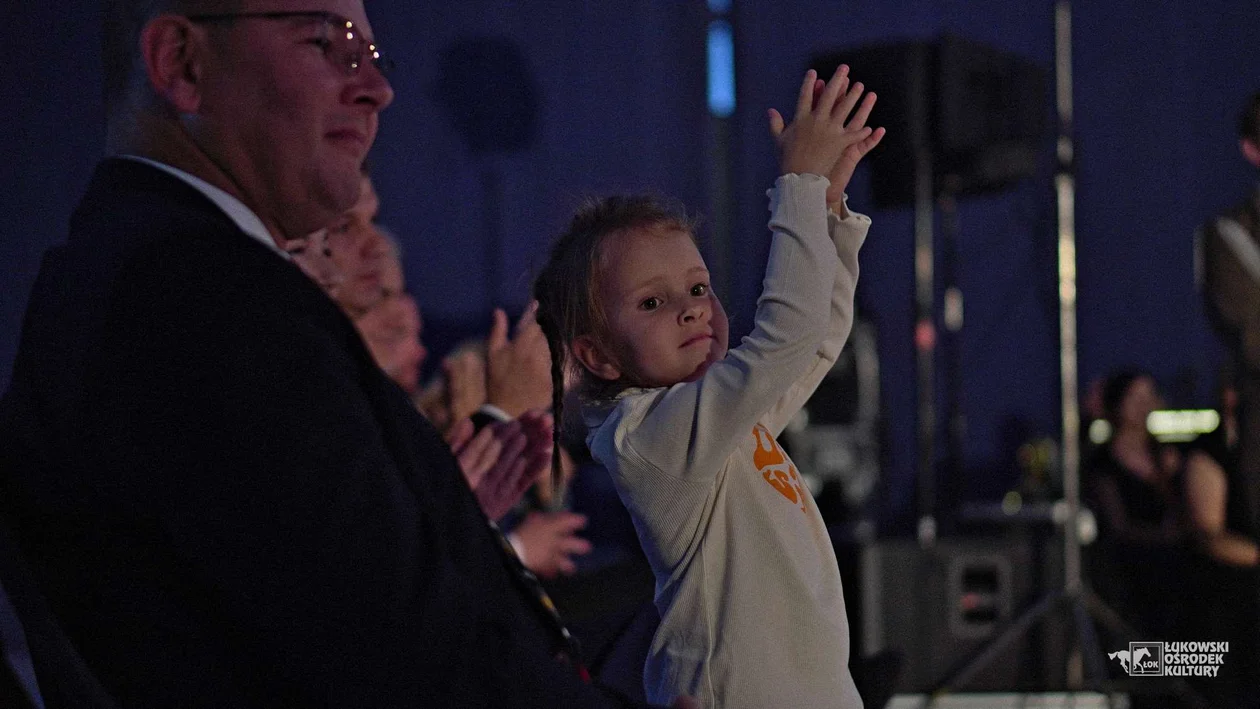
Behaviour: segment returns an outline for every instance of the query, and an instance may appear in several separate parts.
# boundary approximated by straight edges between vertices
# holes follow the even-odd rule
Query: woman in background
[[[1183,482],[1183,456],[1176,448],[1159,444],[1147,430],[1147,416],[1163,405],[1153,376],[1135,369],[1112,374],[1105,382],[1102,394],[1103,413],[1111,428],[1111,439],[1093,453],[1083,469],[1088,500],[1099,516],[1099,554],[1095,574],[1099,592],[1140,634],[1153,640],[1170,639],[1181,624],[1180,609],[1189,533],[1181,493]]]

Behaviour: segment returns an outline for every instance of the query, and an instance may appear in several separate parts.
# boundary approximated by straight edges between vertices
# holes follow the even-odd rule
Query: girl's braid
[[[552,478],[551,483],[553,504],[560,504],[562,497],[563,472],[561,465],[561,443],[563,420],[563,404],[565,396],[564,381],[564,344],[561,339],[558,325],[544,308],[540,307],[537,319],[547,341],[551,359],[553,434],[553,452],[551,464]]]

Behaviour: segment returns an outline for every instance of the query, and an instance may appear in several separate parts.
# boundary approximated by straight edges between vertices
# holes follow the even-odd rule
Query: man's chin
[[[353,171],[348,170],[340,172],[335,178],[330,179],[329,192],[330,201],[337,207],[337,216],[343,214],[356,206],[363,194],[363,178],[357,165]]]
[[[298,199],[292,199],[290,203],[306,205],[304,209],[293,215],[295,219],[303,219],[301,228],[308,234],[328,227],[357,204],[361,190],[361,179],[356,169],[351,180],[343,175],[322,179],[305,185],[305,190]]]
[[[306,185],[311,197],[318,200],[322,206],[334,209],[338,216],[355,206],[360,199],[363,188],[362,160],[348,151],[323,151],[309,176],[310,180]]]

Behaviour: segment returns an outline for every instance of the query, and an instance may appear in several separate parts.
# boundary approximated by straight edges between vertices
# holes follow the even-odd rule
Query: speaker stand
[[[1063,498],[1059,504],[1067,513],[1061,517],[1064,554],[1064,578],[1062,588],[1046,594],[1016,618],[981,651],[936,687],[930,703],[962,686],[1038,622],[1063,612],[1070,615],[1086,676],[1082,677],[1073,660],[1067,668],[1068,689],[1088,688],[1103,692],[1111,705],[1105,657],[1098,641],[1094,619],[1101,621],[1115,636],[1135,638],[1132,628],[1094,594],[1084,581],[1079,534],[1080,504],[1080,427],[1078,390],[1076,311],[1076,242],[1074,221],[1075,191],[1072,129],[1071,0],[1054,0],[1056,103],[1059,129],[1055,183],[1057,205],[1061,408],[1062,422],[1062,464]],[[1182,678],[1178,678],[1170,688],[1193,708],[1206,709],[1207,704]]]
[[[1108,677],[1105,654],[1098,639],[1095,620],[1101,623],[1114,637],[1138,638],[1137,632],[1078,578],[1076,584],[1047,593],[1004,628],[994,639],[932,690],[928,707],[932,707],[940,699],[959,690],[1004,653],[1009,647],[1043,620],[1051,620],[1066,614],[1075,631],[1085,675],[1083,682],[1069,680],[1069,690],[1093,690],[1105,695],[1109,707],[1113,706],[1110,690],[1114,688]],[[1209,709],[1206,700],[1191,688],[1184,679],[1176,678],[1168,687],[1185,705],[1194,709]],[[1065,526],[1072,527],[1076,522],[1068,521]]]

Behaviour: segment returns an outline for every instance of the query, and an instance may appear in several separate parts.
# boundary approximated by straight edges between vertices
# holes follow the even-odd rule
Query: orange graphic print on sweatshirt
[[[765,426],[758,424],[752,429],[756,444],[753,459],[754,465],[769,484],[792,503],[799,506],[803,513],[807,511],[806,495],[803,488],[800,475],[769,431]]]

